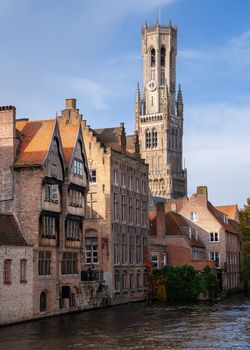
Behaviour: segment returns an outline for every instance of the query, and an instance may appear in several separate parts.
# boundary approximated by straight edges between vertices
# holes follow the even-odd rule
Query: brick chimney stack
[[[61,115],[57,117],[59,124],[65,125],[66,124],[79,124],[82,120],[82,115],[79,114],[79,110],[76,108],[77,102],[78,101],[74,98],[68,98],[66,99],[65,100],[65,109],[61,111]]]
[[[1,189],[0,194],[0,212],[11,210],[9,202],[13,200],[14,192],[13,175],[12,166],[14,165],[15,157],[15,151],[16,129],[16,110],[14,106],[1,106],[0,109],[0,185]]]

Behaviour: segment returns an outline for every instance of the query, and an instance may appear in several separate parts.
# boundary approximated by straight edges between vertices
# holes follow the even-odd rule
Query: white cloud
[[[248,155],[250,148],[250,140],[249,136],[250,124],[250,104],[242,106],[238,105],[228,105],[220,103],[204,104],[189,107],[186,111],[186,132],[184,137],[185,145],[186,165],[188,169],[189,189],[190,193],[194,192],[197,185],[208,185],[211,199],[215,204],[237,202],[242,206],[248,196],[250,172],[250,158]]]

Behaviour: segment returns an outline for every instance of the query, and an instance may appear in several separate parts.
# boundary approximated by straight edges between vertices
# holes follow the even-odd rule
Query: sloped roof
[[[27,246],[27,244],[23,236],[22,235],[21,231],[17,222],[13,215],[14,214],[0,214],[0,245],[8,245],[23,246]]]
[[[21,141],[18,148],[17,153],[17,157],[15,165],[19,166],[32,165],[41,165],[45,160],[47,156],[51,141],[56,121],[54,118],[50,120],[28,121],[16,121],[16,128],[21,136]]]
[[[76,141],[77,135],[78,137],[79,125],[77,124],[69,124],[63,125],[59,124],[59,130],[62,142],[63,149],[65,158],[69,166],[71,161]]]
[[[113,128],[94,129],[93,131],[96,136],[101,143],[111,143],[116,142],[119,135],[121,131],[121,128],[119,127],[115,127]]]
[[[187,229],[190,227],[188,226],[193,227],[189,224],[188,220],[181,215],[175,212],[169,212],[165,213],[165,218],[166,232],[167,234],[176,235],[185,235],[188,239],[192,247],[193,246],[204,248],[204,246],[201,241],[200,241],[193,236],[190,239],[189,233],[188,235]]]
[[[229,219],[235,220],[235,219],[237,216],[238,211],[238,207],[237,204],[232,204],[234,205],[215,206],[215,208],[218,210],[223,213],[227,215]]]
[[[208,209],[214,216],[224,228],[228,232],[237,234],[237,230],[229,223],[232,221],[228,220],[228,224],[227,222],[226,224],[223,218],[223,214],[224,216],[225,214],[218,210],[208,201],[207,205]]]

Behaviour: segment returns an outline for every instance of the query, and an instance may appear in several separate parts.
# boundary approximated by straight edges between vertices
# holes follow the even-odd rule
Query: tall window
[[[165,83],[165,69],[163,68],[161,68],[160,73],[160,85],[164,85]]]
[[[119,290],[119,273],[117,270],[114,275],[114,288],[115,290]]]
[[[140,264],[141,262],[141,240],[140,236],[136,236],[136,264]]]
[[[141,276],[140,272],[137,272],[136,277],[136,285],[137,289],[141,288],[141,283],[140,278],[141,280]]]
[[[74,175],[82,176],[83,174],[83,162],[77,159],[74,159],[73,167],[73,171]]]
[[[86,264],[97,264],[98,262],[98,241],[97,237],[87,237],[85,240],[85,260]]]
[[[126,223],[126,196],[124,195],[120,196],[122,197],[122,222],[125,223]]]
[[[133,179],[131,175],[129,175],[129,190],[132,191],[133,189]]]
[[[160,60],[161,66],[165,66],[165,47],[161,47],[161,59]]]
[[[80,239],[81,226],[81,222],[79,220],[69,219],[68,218],[67,223],[66,238],[69,240],[79,241]]]
[[[122,236],[122,264],[125,264],[127,260],[127,251],[126,240],[126,236],[124,233]]]
[[[157,131],[154,129],[153,128],[152,135],[152,148],[156,148],[157,146]]]
[[[156,254],[152,254],[151,257],[152,261],[153,269],[158,269],[159,267],[158,255]]]
[[[41,292],[40,297],[40,312],[42,312],[46,311],[46,303],[47,305],[46,300],[46,294],[45,292]]]
[[[41,233],[42,237],[49,238],[56,238],[56,218],[52,216],[43,215],[42,218],[42,224]]]
[[[133,198],[131,197],[129,197],[129,224],[133,224]]]
[[[121,176],[121,184],[122,188],[126,188],[126,177],[124,173],[122,173]]]
[[[133,289],[133,283],[134,285],[133,281],[134,280],[133,276],[134,278],[133,273],[130,273],[129,278],[129,288],[132,289]]]
[[[139,178],[136,178],[136,192],[139,193],[140,191],[140,182]]]
[[[91,183],[96,183],[97,180],[96,175],[96,169],[90,169],[90,179]]]
[[[77,253],[71,252],[64,252],[62,257],[62,261],[61,270],[62,275],[71,274],[76,274],[78,273],[77,264]]]
[[[147,216],[146,207],[146,202],[142,202],[142,225],[145,226],[146,226],[146,220]]]
[[[151,51],[151,67],[155,67],[156,57],[156,53],[154,48],[152,48]]]
[[[216,232],[210,232],[210,242],[219,242],[219,234]]]
[[[87,198],[86,216],[88,218],[93,219],[98,217],[97,208],[97,193],[95,192],[91,192],[93,193],[88,193]]]
[[[151,132],[148,130],[146,130],[146,148],[149,149],[151,148]]]
[[[117,222],[118,220],[118,193],[114,192],[114,221]]]
[[[113,172],[113,184],[117,186],[118,184],[118,172],[119,171],[115,170]]]
[[[82,192],[75,190],[70,189],[69,192],[69,205],[71,206],[78,207],[82,207],[83,205],[83,196]]]
[[[12,282],[11,277],[11,270],[12,260],[8,259],[5,259],[4,261],[3,278],[4,284],[10,284]]]
[[[217,268],[221,267],[220,266],[220,256],[219,252],[210,252],[209,257],[210,255],[210,260],[214,260],[215,262],[216,269]]]
[[[124,270],[124,272],[122,272],[122,288],[124,291],[127,287],[127,274]]]
[[[47,276],[51,275],[51,253],[50,251],[46,251],[42,250],[43,251],[39,251],[38,268],[38,272],[39,276]]]
[[[132,264],[134,263],[134,237],[131,235],[129,238],[129,263]]]
[[[20,262],[20,282],[27,282],[27,260],[25,259],[21,259]]]
[[[140,208],[139,201],[140,200],[136,199],[136,225],[139,225],[140,223]]]
[[[45,193],[44,200],[47,201],[54,202],[58,202],[59,198],[59,186],[56,184],[45,184],[44,191],[45,189]]]

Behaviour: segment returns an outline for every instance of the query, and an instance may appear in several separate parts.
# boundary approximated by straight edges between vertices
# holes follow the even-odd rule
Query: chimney
[[[66,109],[76,109],[76,99],[72,98],[69,98],[65,100],[66,102]]]
[[[124,124],[122,121],[120,124],[119,144],[121,147],[121,149],[122,153],[126,153],[126,137]]]
[[[204,197],[207,202],[208,198],[208,193],[207,186],[197,186],[197,190],[196,194],[200,196],[204,196]]]
[[[16,129],[16,110],[14,106],[1,106],[0,109],[0,183],[1,187],[0,198],[0,210],[4,211],[1,201],[5,201],[12,200],[14,192],[13,175],[12,167],[14,163],[15,159],[15,151]],[[5,206],[4,210],[8,210],[8,206]]]

